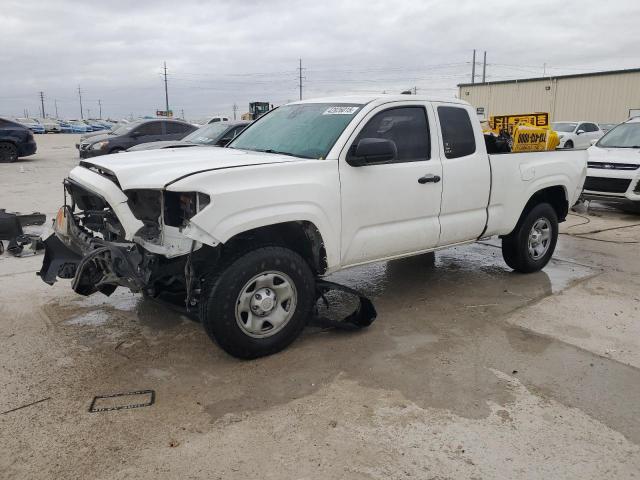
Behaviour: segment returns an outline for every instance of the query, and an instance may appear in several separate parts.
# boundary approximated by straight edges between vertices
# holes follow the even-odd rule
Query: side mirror
[[[379,163],[395,159],[397,155],[397,148],[394,142],[386,139],[370,138],[362,138],[355,147],[355,151],[347,157],[347,163],[355,167],[363,166],[369,163]]]
[[[579,130],[577,130],[576,134],[579,135],[583,134],[584,132],[585,134],[585,131],[581,129]]]

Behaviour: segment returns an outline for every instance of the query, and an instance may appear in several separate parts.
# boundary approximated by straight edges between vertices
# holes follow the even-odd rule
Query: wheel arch
[[[323,237],[316,225],[309,221],[289,221],[262,226],[247,230],[236,234],[224,242],[224,248],[242,248],[242,245],[251,244],[265,244],[276,245],[289,248],[299,254],[308,263],[314,274],[321,275],[327,271],[328,267],[327,253]]]

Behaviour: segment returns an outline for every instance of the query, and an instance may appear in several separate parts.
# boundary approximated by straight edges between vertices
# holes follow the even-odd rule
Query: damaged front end
[[[210,258],[215,248],[201,249],[202,245],[184,236],[181,231],[188,218],[208,204],[208,197],[198,194],[178,194],[157,190],[133,190],[125,192],[127,199],[126,206],[136,219],[135,230],[131,230],[131,221],[127,226],[130,232],[122,225],[110,204],[100,195],[87,189],[70,178],[64,181],[65,195],[65,205],[61,207],[53,223],[54,234],[45,240],[45,254],[42,268],[38,275],[51,286],[58,278],[72,279],[72,289],[83,296],[99,292],[109,296],[120,285],[134,292],[142,292],[155,297],[159,292],[184,293],[187,300],[191,298],[194,289],[191,284],[194,280],[194,263],[204,255]],[[67,202],[67,194],[72,201]],[[167,193],[171,195],[167,201]]]

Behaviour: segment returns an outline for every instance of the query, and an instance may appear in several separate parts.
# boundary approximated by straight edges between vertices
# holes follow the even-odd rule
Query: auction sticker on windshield
[[[328,108],[322,115],[351,115],[355,113],[360,107],[346,106],[334,106]]]

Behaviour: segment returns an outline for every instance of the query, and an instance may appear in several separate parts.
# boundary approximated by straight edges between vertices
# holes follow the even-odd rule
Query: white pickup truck
[[[466,102],[401,95],[393,96],[329,98],[296,102],[274,109],[249,126],[226,148],[173,149],[130,153],[82,161],[64,182],[67,200],[54,221],[54,233],[46,242],[46,253],[40,277],[49,284],[59,278],[72,278],[74,291],[86,295],[99,291],[108,295],[119,285],[152,296],[167,293],[183,295],[188,306],[197,307],[206,332],[227,352],[239,358],[253,358],[282,350],[302,331],[316,298],[315,279],[352,266],[419,254],[500,235],[504,261],[517,272],[534,272],[544,267],[554,252],[559,225],[581,193],[587,169],[586,151],[567,151],[488,155],[480,126],[473,109]]]

